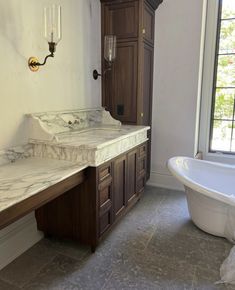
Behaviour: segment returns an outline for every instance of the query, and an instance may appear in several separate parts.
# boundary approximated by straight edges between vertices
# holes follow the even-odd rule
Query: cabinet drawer
[[[104,204],[109,200],[111,201],[111,185],[108,186],[103,188],[104,189],[99,190],[99,205],[100,207]]]
[[[145,156],[140,158],[139,157],[138,164],[138,176],[143,175],[145,174],[146,170],[146,158]]]
[[[146,180],[145,176],[143,176],[139,178],[138,181],[137,185],[138,191],[139,194],[143,192],[145,184],[145,180]]]
[[[112,217],[111,210],[106,212],[99,218],[99,237],[111,226],[112,222]]]
[[[142,145],[140,145],[139,150],[139,157],[141,157],[146,156],[147,150],[147,148],[146,143]]]
[[[100,183],[104,181],[106,179],[111,177],[111,163],[107,164],[99,168],[98,173],[98,182]]]

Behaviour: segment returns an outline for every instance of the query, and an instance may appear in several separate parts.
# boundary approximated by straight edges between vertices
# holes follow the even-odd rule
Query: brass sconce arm
[[[39,66],[42,66],[46,64],[48,58],[50,57],[54,57],[54,53],[56,49],[55,50],[56,46],[56,43],[52,42],[49,42],[51,43],[47,43],[49,44],[49,48],[50,54],[46,56],[43,62],[44,63],[40,63],[36,57],[30,57],[28,61],[28,65],[30,69],[30,70],[35,71],[37,71],[39,68]]]
[[[61,39],[61,6],[56,4],[51,4],[53,5],[44,8],[44,36],[49,46],[49,48],[50,54],[45,57],[43,62],[41,64],[39,61],[36,57],[30,57],[28,61],[28,66],[30,70],[34,72],[38,71],[40,66],[44,66],[46,63],[48,58],[53,57],[56,49],[56,46]]]

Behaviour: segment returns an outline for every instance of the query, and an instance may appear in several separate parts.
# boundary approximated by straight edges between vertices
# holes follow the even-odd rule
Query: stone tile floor
[[[44,239],[30,249],[6,267],[0,271],[0,290],[15,290],[19,289],[32,290],[44,289],[51,290],[65,290],[87,289],[91,290],[100,289],[106,290],[117,289],[167,289],[171,290],[192,289],[235,289],[235,286],[215,285],[215,281],[219,280],[219,269],[222,262],[229,253],[231,246],[225,239],[214,237],[203,232],[194,226],[190,220],[184,193],[153,187],[146,187],[145,194],[141,200],[123,220],[119,223],[98,248],[95,254],[91,254],[88,248],[72,242],[49,239]]]

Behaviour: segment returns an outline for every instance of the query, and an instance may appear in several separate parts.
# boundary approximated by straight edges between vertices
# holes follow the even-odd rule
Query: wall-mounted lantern
[[[98,77],[103,75],[109,70],[111,70],[112,63],[113,63],[116,57],[116,36],[114,35],[106,35],[104,38],[104,58],[107,64],[107,68],[104,70],[103,74],[98,73],[97,69],[93,71],[93,77],[96,81],[98,78]]]
[[[59,42],[61,39],[61,6],[59,5],[54,4],[52,5],[44,8],[44,26],[45,31],[44,32],[44,36],[49,45],[49,48],[50,54],[46,56],[43,62],[39,63],[38,59],[35,57],[30,57],[28,61],[28,65],[31,71],[35,72],[38,71],[39,67],[45,65],[49,57],[54,57],[55,49],[56,51],[56,46]]]

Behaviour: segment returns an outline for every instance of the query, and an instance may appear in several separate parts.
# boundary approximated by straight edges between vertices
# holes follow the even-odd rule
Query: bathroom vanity
[[[21,151],[20,158],[13,163],[0,166],[0,180],[3,186],[0,190],[0,229],[33,210],[35,211],[38,228],[47,235],[74,239],[91,246],[93,252],[99,242],[112,227],[139,199],[143,191],[146,179],[147,134],[148,126],[124,126],[118,121],[112,118],[108,112],[102,109],[35,114],[29,115],[29,125],[30,139],[26,150]]]

